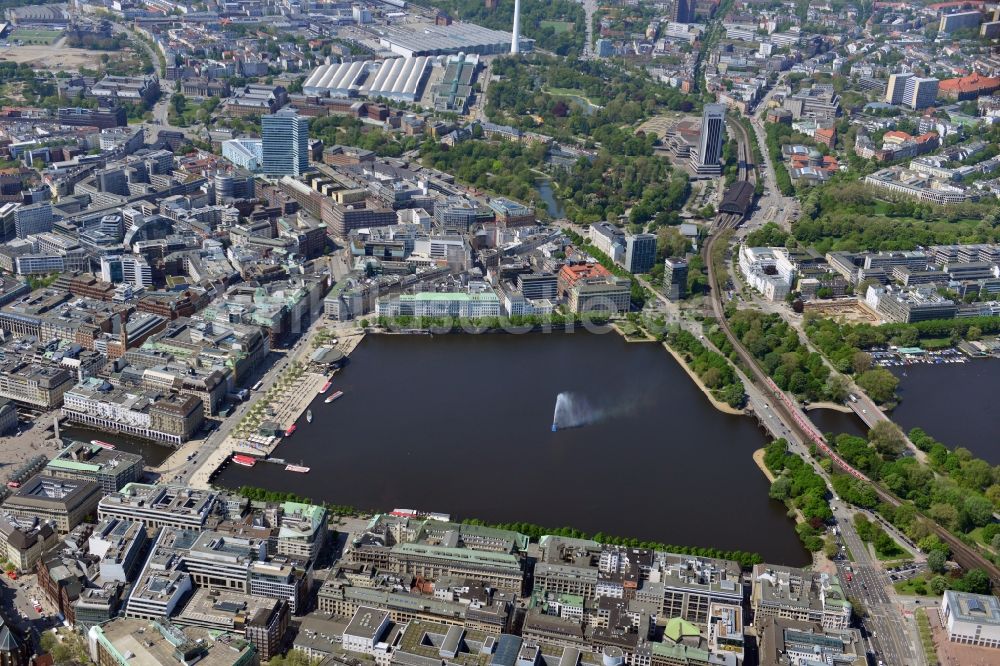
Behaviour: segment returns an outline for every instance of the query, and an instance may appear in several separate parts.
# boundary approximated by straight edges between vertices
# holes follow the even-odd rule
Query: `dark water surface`
[[[975,455],[995,465],[1000,463],[1000,412],[997,405],[997,397],[1000,393],[1000,359],[974,359],[966,364],[917,364],[892,370],[900,380],[898,392],[901,398],[899,405],[890,413],[893,420],[906,430],[918,426],[949,448],[965,447]]]
[[[869,429],[861,419],[856,414],[825,408],[819,408],[807,411],[808,415],[819,431],[825,435],[831,433],[835,436],[842,434],[848,434],[867,438]]]
[[[313,423],[300,418],[298,432],[279,446],[274,455],[313,468],[305,475],[287,472],[279,465],[259,463],[252,469],[231,465],[216,480],[224,486],[254,485],[367,509],[411,508],[499,522],[524,521],[552,527],[567,526],[670,543],[758,551],[770,562],[802,565],[808,561],[782,505],[767,498],[768,482],[752,461],[752,452],[765,444],[765,438],[749,418],[722,414],[713,408],[670,355],[658,345],[627,343],[615,334],[597,335],[580,332],[543,335],[368,336],[333,383],[346,395],[329,405],[319,395],[312,405]],[[584,427],[550,432],[556,395],[570,390],[591,407],[594,422]]]
[[[130,437],[126,435],[109,433],[96,429],[79,425],[67,426],[63,425],[60,429],[60,435],[65,441],[72,440],[85,441],[100,440],[115,445],[116,449],[143,456],[144,462],[147,467],[155,467],[162,463],[175,449],[155,442]]]

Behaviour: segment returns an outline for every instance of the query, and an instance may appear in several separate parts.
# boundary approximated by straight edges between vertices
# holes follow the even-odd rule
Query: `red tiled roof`
[[[970,92],[995,90],[1000,88],[1000,77],[984,77],[976,73],[971,74],[973,75],[943,80],[939,83],[939,91],[944,92]]]

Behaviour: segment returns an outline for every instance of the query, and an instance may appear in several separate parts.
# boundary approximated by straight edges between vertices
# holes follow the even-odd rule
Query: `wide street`
[[[837,560],[839,576],[848,596],[859,601],[867,612],[867,616],[863,621],[872,644],[882,662],[894,666],[924,665],[925,661],[917,639],[915,622],[904,619],[901,604],[884,569],[872,556],[868,547],[860,538],[853,524],[853,510],[844,503],[831,500],[831,507],[837,520],[843,541],[853,560]],[[847,574],[851,573],[851,582],[847,580]],[[854,571],[848,572],[849,565]]]

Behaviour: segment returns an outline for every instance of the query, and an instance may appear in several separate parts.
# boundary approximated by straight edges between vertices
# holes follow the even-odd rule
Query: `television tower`
[[[520,11],[520,0],[515,0],[513,19],[513,32],[512,36],[511,49],[510,53],[513,55],[519,54],[519,33]]]

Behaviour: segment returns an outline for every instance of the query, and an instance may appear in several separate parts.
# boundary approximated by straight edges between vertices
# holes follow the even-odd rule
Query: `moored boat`
[[[297,429],[297,425],[296,424],[292,424],[285,432],[285,436],[288,437],[294,434]]]
[[[325,399],[324,403],[330,403],[344,395],[343,391],[338,390]]]
[[[253,457],[247,455],[237,454],[232,456],[232,461],[236,464],[247,467],[252,467],[256,464],[257,460]]]
[[[99,440],[92,440],[90,444],[106,449],[113,450],[116,448],[115,445]]]
[[[310,471],[310,467],[299,465],[290,464],[285,467],[286,472],[287,471],[301,473],[307,473]]]
[[[324,394],[329,390],[332,385],[332,380],[333,379],[329,380],[322,386],[318,392],[320,394]]]

